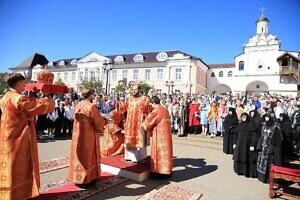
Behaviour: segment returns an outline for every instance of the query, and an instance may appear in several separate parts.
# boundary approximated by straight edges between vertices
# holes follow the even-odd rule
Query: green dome
[[[263,16],[261,16],[257,21],[257,22],[264,21],[268,21],[269,23],[269,19],[267,17]]]

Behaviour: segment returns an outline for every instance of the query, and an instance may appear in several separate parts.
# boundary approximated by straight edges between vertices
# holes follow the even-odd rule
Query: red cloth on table
[[[289,168],[277,166],[272,166],[271,170],[278,173],[281,173],[290,175],[300,177],[300,170],[296,169]]]

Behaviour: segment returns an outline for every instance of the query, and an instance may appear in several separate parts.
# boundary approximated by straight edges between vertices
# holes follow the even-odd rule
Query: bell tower
[[[270,22],[268,18],[265,16],[264,15],[265,8],[263,7],[259,10],[261,10],[261,15],[257,21],[256,23],[257,25],[257,29],[256,34],[259,35],[263,34],[267,35],[268,33],[268,23]]]

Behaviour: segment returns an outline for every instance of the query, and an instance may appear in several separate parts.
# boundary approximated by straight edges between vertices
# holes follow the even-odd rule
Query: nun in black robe
[[[255,134],[253,138],[254,141],[253,142],[255,148],[254,151],[250,151],[249,155],[251,164],[249,170],[251,177],[256,177],[257,175],[256,162],[257,164],[257,157],[258,153],[256,148],[259,137],[260,138],[262,123],[262,119],[257,110],[253,110],[249,112],[250,118],[250,122],[252,127],[253,125],[255,132]]]
[[[228,114],[225,118],[223,123],[225,132],[224,130],[223,147],[223,152],[226,154],[233,154],[233,145],[235,130],[238,124],[238,118],[236,112],[234,108],[230,107],[229,110]]]
[[[292,132],[292,125],[287,114],[285,113],[280,113],[279,117],[280,121],[280,126],[283,138],[282,147],[282,151],[283,157],[295,157],[296,155],[294,151],[293,145]]]
[[[236,129],[235,141],[233,146],[234,148],[233,158],[234,160],[234,172],[238,174],[239,175],[243,175],[246,177],[255,177],[257,174],[252,172],[256,170],[252,170],[256,168],[256,163],[253,163],[252,157],[250,156],[250,152],[256,151],[255,150],[256,133],[254,127],[250,121],[250,116],[246,113],[242,113],[241,116],[241,121],[238,125]]]
[[[278,166],[282,166],[282,160],[283,162],[282,153],[282,143],[283,139],[280,127],[272,116],[268,113],[264,115],[264,122],[262,126],[261,135],[260,139],[258,141],[257,148],[258,152],[257,169],[257,176],[260,181],[266,184],[269,180],[269,173],[271,164],[277,165]]]

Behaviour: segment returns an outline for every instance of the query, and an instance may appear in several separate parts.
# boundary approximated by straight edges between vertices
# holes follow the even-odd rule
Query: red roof
[[[208,66],[212,68],[235,68],[235,64],[233,63],[227,63],[225,64],[209,64]]]

